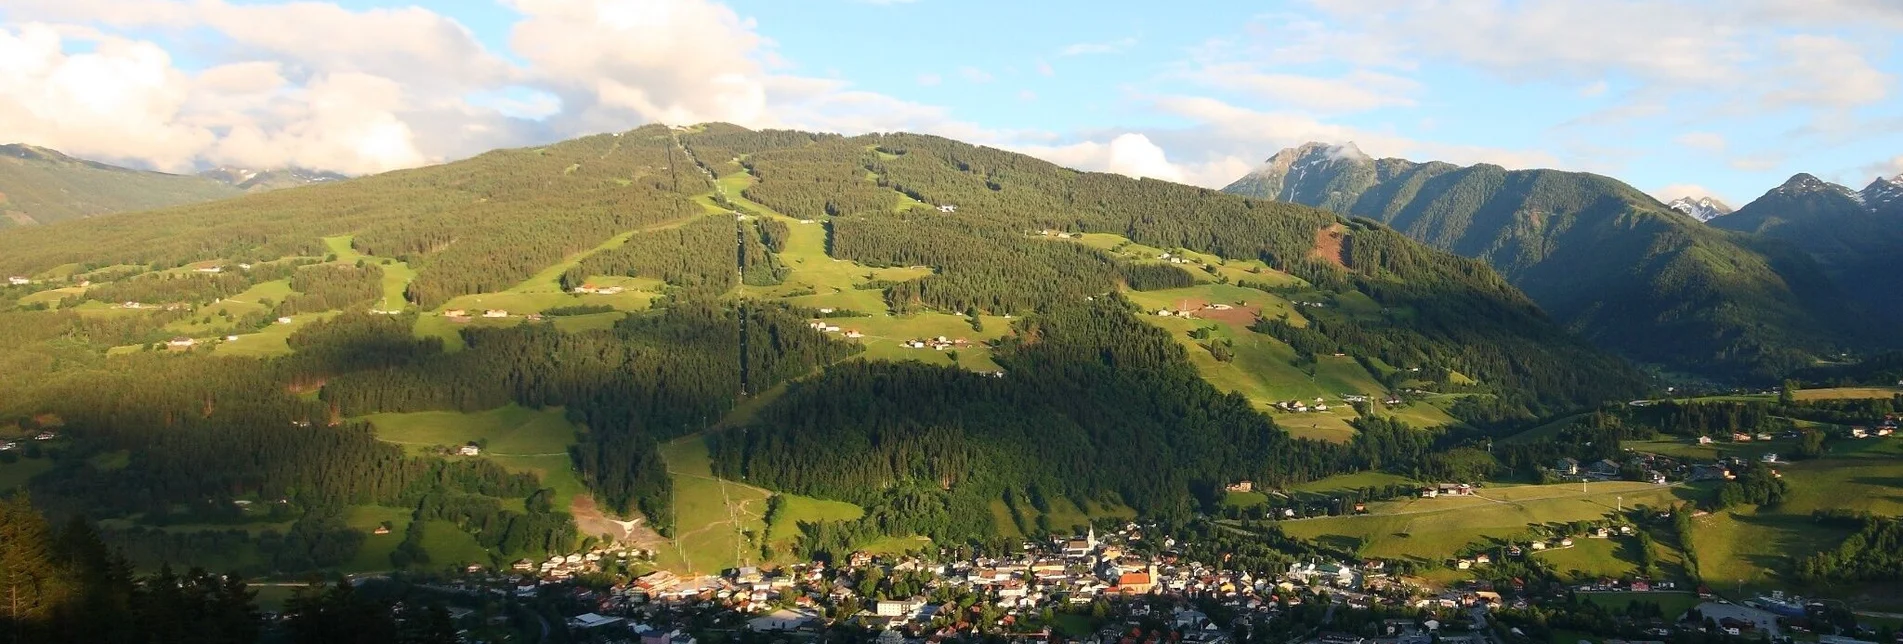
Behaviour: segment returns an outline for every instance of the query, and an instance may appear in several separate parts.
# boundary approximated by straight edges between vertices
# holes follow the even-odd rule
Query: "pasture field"
[[[52,469],[54,464],[52,458],[45,458],[31,459],[23,457],[16,461],[11,463],[0,462],[0,493],[5,493],[24,486],[31,478]]]
[[[289,324],[280,324],[274,323],[254,333],[238,335],[236,340],[218,342],[213,349],[215,355],[223,356],[264,358],[291,354],[291,349],[287,342],[289,337],[298,329],[310,322],[327,319],[337,314],[334,310],[325,312],[290,316],[293,321]]]
[[[505,291],[510,293],[563,292],[560,283],[561,276],[591,255],[619,248],[636,234],[677,228],[698,219],[698,217],[686,217],[681,219],[646,226],[618,234],[592,248],[571,254],[559,262],[543,269],[529,278]],[[615,285],[592,277],[587,281],[604,285]],[[644,280],[658,285],[661,280]],[[642,290],[653,290],[658,292],[658,288]]]
[[[354,264],[360,260],[377,265],[383,270],[382,289],[383,295],[376,308],[387,310],[402,310],[410,307],[404,296],[408,285],[416,276],[416,271],[406,263],[395,260],[364,255],[352,246],[354,235],[344,235],[322,239],[328,250],[335,255],[337,263]]]
[[[999,316],[981,316],[983,331],[973,331],[968,317],[943,313],[924,312],[898,316],[878,314],[871,317],[835,318],[826,320],[844,330],[858,330],[866,336],[858,340],[867,350],[860,355],[865,359],[900,361],[915,360],[933,364],[952,364],[955,353],[958,365],[974,371],[993,371],[1000,368],[991,358],[991,350],[983,344],[1007,335],[1012,321]],[[930,348],[918,349],[905,347],[901,343],[914,339],[928,339],[940,336],[967,339],[971,344],[967,347],[937,351]]]
[[[1483,540],[1501,541],[1523,535],[1531,525],[1600,519],[1615,509],[1623,496],[1625,508],[1643,504],[1662,506],[1679,501],[1688,489],[1643,484],[1610,482],[1590,485],[1585,493],[1574,484],[1483,488],[1477,496],[1428,499],[1407,499],[1371,504],[1369,515],[1330,517],[1290,521],[1280,524],[1289,535],[1322,541],[1331,545],[1354,548],[1366,543],[1365,556],[1436,562],[1472,542]]]
[[[389,570],[393,567],[389,556],[403,540],[408,525],[412,520],[412,511],[406,509],[377,506],[352,506],[346,510],[345,523],[350,527],[365,534],[365,540],[355,555],[339,568],[344,572],[372,572]],[[373,534],[374,530],[386,521],[392,526],[390,534],[379,535]]]
[[[17,304],[24,305],[43,304],[49,308],[56,306],[63,298],[83,294],[86,288],[77,286],[71,286],[36,292],[23,296],[17,300]]]
[[[1845,509],[1893,516],[1903,513],[1903,441],[1888,439],[1832,442],[1830,454],[1824,458],[1786,464],[1778,467],[1791,487],[1784,502],[1774,507],[1733,509],[1695,518],[1694,547],[1704,581],[1716,587],[1741,585],[1747,589],[1767,590],[1798,585],[1789,573],[1796,560],[1836,546],[1850,533],[1846,530],[1815,524],[1810,513],[1820,509]]]
[[[779,493],[782,505],[768,529],[777,552],[785,552],[800,536],[799,524],[855,520],[864,515],[864,510],[858,506],[847,502],[825,500],[793,494]]]
[[[1366,471],[1354,473],[1338,475],[1290,487],[1291,492],[1318,494],[1327,495],[1341,493],[1363,488],[1379,488],[1397,484],[1409,484],[1414,483],[1408,477],[1383,472]]]
[[[758,544],[753,541],[766,527],[763,518],[767,498],[773,493],[759,488],[717,478],[713,475],[706,446],[701,436],[695,434],[664,444],[660,450],[673,484],[675,528],[671,546],[660,549],[656,563],[660,568],[682,572],[718,572],[727,568],[756,563],[759,553]]]
[[[586,493],[567,450],[576,442],[576,428],[566,420],[560,408],[536,410],[510,405],[489,411],[469,413],[445,412],[383,413],[364,417],[376,430],[380,440],[401,445],[413,453],[431,452],[440,447],[453,448],[473,441],[486,443],[479,458],[488,459],[512,471],[536,473],[542,485],[555,491],[554,507],[567,508],[574,496]]]
[[[581,295],[552,291],[507,291],[499,293],[484,293],[459,296],[451,299],[436,309],[436,313],[451,310],[464,310],[473,316],[479,316],[482,311],[493,309],[504,310],[514,316],[542,312],[552,308],[585,305],[607,305],[623,311],[640,311],[648,309],[652,301],[660,295],[655,292],[629,290],[613,295],[591,294]],[[508,318],[520,322],[520,317]]]
[[[1171,333],[1206,380],[1222,391],[1239,393],[1250,399],[1257,409],[1270,412],[1279,425],[1298,436],[1345,443],[1356,431],[1347,423],[1356,417],[1351,405],[1341,400],[1343,394],[1385,395],[1389,390],[1363,366],[1350,357],[1319,356],[1313,365],[1297,367],[1295,350],[1275,338],[1246,329],[1252,318],[1248,311],[1260,309],[1262,315],[1276,317],[1286,313],[1291,321],[1303,319],[1287,300],[1252,289],[1220,284],[1206,284],[1188,288],[1128,293],[1130,299],[1152,313],[1143,319]],[[1185,303],[1195,306],[1205,303],[1230,304],[1239,308],[1224,313],[1202,312],[1220,319],[1204,319],[1154,315],[1155,310],[1174,309]],[[1406,422],[1423,426],[1450,424],[1453,419],[1437,409],[1406,409],[1394,414]],[[1271,410],[1274,401],[1300,400],[1311,403],[1320,397],[1332,408],[1327,412],[1287,413]],[[1210,337],[1230,341],[1233,358],[1228,362],[1218,361],[1202,341],[1190,336],[1197,329],[1208,329]]]
[[[1584,592],[1575,594],[1580,601],[1593,603],[1612,610],[1622,610],[1634,601],[1658,604],[1665,619],[1674,620],[1702,602],[1695,594],[1688,592]]]

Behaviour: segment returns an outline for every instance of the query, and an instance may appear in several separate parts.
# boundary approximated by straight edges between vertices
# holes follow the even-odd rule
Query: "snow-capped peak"
[[[1903,174],[1893,178],[1877,178],[1858,195],[1861,201],[1867,206],[1873,209],[1886,208],[1903,203]]]
[[[1666,205],[1701,222],[1732,213],[1733,209],[1722,202],[1710,197],[1694,198],[1687,196],[1671,201]]]

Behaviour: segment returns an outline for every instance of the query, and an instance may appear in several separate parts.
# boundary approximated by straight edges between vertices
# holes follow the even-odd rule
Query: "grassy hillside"
[[[1705,227],[1625,184],[1603,176],[1545,170],[1509,171],[1489,164],[1468,167],[1365,157],[1356,150],[1312,144],[1277,154],[1264,167],[1225,188],[1229,192],[1306,204],[1381,222],[1434,247],[1485,260],[1570,329],[1636,359],[1705,375],[1766,377],[1804,367],[1815,357],[1871,341],[1867,329],[1846,305],[1841,292],[1810,259],[1784,248]]]
[[[0,419],[69,418],[75,448],[49,466],[9,465],[1,482],[24,483],[42,504],[86,508],[129,532],[181,512],[169,525],[214,525],[236,501],[305,497],[352,511],[320,528],[363,532],[389,520],[398,535],[317,567],[362,569],[413,551],[535,556],[572,547],[577,528],[657,547],[667,568],[705,571],[808,551],[919,547],[919,535],[956,541],[1069,528],[1094,516],[1188,516],[1201,493],[1238,478],[1298,484],[1363,468],[1336,444],[1353,438],[1345,406],[1323,414],[1262,416],[1270,402],[1441,388],[1389,413],[1421,428],[1452,424],[1445,401],[1483,395],[1510,409],[1545,412],[1635,396],[1643,387],[1634,371],[1568,335],[1484,264],[1425,248],[1384,227],[1315,210],[1160,182],[1073,171],[1014,154],[927,136],[755,132],[714,124],[680,129],[653,126],[388,174],[147,212],[0,230],[0,272],[38,280],[0,288]],[[299,553],[248,552],[250,566],[306,570]],[[1104,472],[1104,461],[1152,463],[1137,474]],[[441,448],[481,442],[483,454],[466,458]],[[1193,316],[1138,314],[1194,304]],[[767,500],[778,494],[783,512],[767,523]]]
[[[53,150],[18,144],[0,145],[0,228],[48,223],[110,213],[150,209],[224,198],[242,194],[241,190],[215,180],[193,176],[140,171],[72,158]]]

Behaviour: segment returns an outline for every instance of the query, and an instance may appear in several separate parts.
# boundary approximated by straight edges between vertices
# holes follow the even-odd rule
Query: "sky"
[[[915,130],[1026,153],[1069,166],[1221,187],[1283,148],[1307,142],[1354,143],[1373,156],[1589,171],[1616,176],[1658,197],[1714,196],[1739,206],[1800,171],[1860,188],[1876,177],[1903,173],[1902,0],[1195,0],[1191,2],[1015,0],[8,0],[0,6],[0,139],[46,146],[84,157],[180,173],[209,166],[301,167],[361,174],[461,159],[493,148],[531,145],[656,122],[679,125],[710,121],[847,133]]]

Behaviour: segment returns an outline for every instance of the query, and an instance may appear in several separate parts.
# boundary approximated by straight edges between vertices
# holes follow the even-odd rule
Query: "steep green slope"
[[[218,181],[201,177],[140,171],[72,158],[53,150],[20,144],[0,145],[0,228],[39,224],[116,212],[151,209],[179,204],[202,202],[237,195],[242,191]]]
[[[1704,227],[1624,184],[1603,176],[1545,170],[1510,171],[1491,165],[1464,166],[1369,158],[1353,148],[1311,144],[1277,154],[1262,168],[1224,189],[1229,192],[1307,204],[1385,223],[1432,246],[1487,261],[1558,320],[1596,342],[1640,360],[1711,375],[1772,375],[1806,365],[1812,358],[1860,341],[1859,328],[1833,286],[1808,258],[1778,246]]]
[[[0,231],[0,273],[35,276],[39,283],[1,286],[0,426],[62,423],[68,438],[55,466],[31,478],[36,502],[110,518],[153,534],[150,523],[256,523],[265,510],[231,511],[238,500],[284,499],[320,518],[344,505],[365,516],[410,510],[413,520],[463,530],[499,561],[561,549],[575,536],[568,511],[634,518],[672,538],[677,508],[733,506],[677,488],[662,443],[712,433],[717,474],[867,505],[857,529],[971,538],[1001,532],[989,508],[1024,501],[1044,517],[1074,506],[1182,517],[1234,478],[1293,482],[1375,466],[1420,463],[1441,434],[1381,423],[1346,446],[1294,439],[1243,397],[1212,386],[1174,329],[1146,321],[1129,294],[1218,282],[1282,303],[1263,320],[1236,308],[1209,311],[1290,365],[1274,371],[1334,383],[1347,368],[1384,381],[1356,391],[1412,388],[1452,391],[1496,414],[1548,413],[1638,396],[1646,386],[1624,363],[1566,333],[1484,263],[1431,249],[1380,225],[1309,208],[1160,182],[1069,170],[1019,155],[929,136],[757,132],[716,124],[678,130],[654,126],[529,149],[501,150],[456,163],[154,211]],[[398,449],[361,420],[379,413],[478,412],[511,406],[562,410],[576,429],[567,472],[556,471],[563,452],[467,455],[411,445]],[[1086,232],[1176,254],[1176,263],[1077,241]],[[273,562],[280,569],[324,568],[352,547]],[[1105,476],[1098,464],[1143,459],[1143,475]],[[403,280],[410,308],[382,303]],[[827,420],[857,408],[869,412],[851,424]],[[267,517],[282,523],[303,510],[278,509]],[[497,459],[534,457],[534,469]]]

